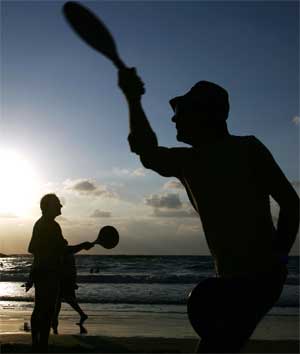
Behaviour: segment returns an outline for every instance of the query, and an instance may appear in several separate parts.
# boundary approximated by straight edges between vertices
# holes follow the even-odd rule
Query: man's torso
[[[40,272],[57,272],[61,271],[63,256],[64,256],[66,244],[61,232],[60,226],[55,221],[46,219],[42,217],[35,223],[33,230],[32,238],[29,247],[29,252],[33,253],[34,257],[34,263],[33,268],[35,273]]]

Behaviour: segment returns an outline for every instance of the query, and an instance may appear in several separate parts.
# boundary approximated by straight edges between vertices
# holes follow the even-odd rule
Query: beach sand
[[[51,335],[49,343],[49,352],[58,353],[151,353],[194,353],[198,340],[189,338],[129,337],[113,337],[91,336],[67,335],[59,335],[57,336]],[[293,340],[286,341],[282,340],[251,340],[246,346],[242,352],[245,353],[299,353],[299,341]],[[30,343],[31,339],[30,334],[0,334],[1,348],[1,353],[27,353],[31,351]]]
[[[89,318],[85,324],[89,335],[79,335],[79,329],[76,325],[77,318],[71,311],[62,311],[59,329],[59,335],[51,335],[50,340],[49,352],[72,353],[90,352],[107,353],[193,353],[199,339],[191,327],[185,314],[175,313],[119,312],[101,311],[101,313],[89,313]],[[268,315],[263,319],[243,351],[245,353],[299,353],[299,317],[295,315]],[[30,311],[21,311],[3,310],[0,316],[0,333],[1,353],[13,352],[18,353],[26,353],[31,351],[30,343],[31,339],[30,333],[24,331],[24,322],[29,322],[30,316]]]

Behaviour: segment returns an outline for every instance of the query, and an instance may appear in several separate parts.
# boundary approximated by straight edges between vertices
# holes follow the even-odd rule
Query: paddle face
[[[247,301],[243,295],[243,286],[240,282],[224,280],[220,278],[208,278],[197,285],[191,292],[188,298],[187,307],[188,317],[193,328],[198,335],[203,338],[225,338],[229,337],[232,333],[233,324],[238,326],[239,322],[247,321],[247,315],[243,309]],[[249,284],[247,292],[250,292],[250,286]],[[247,295],[249,300],[252,295]]]
[[[102,227],[99,232],[97,240],[93,243],[98,244],[107,249],[111,249],[115,247],[116,247],[119,242],[119,234],[117,230],[112,226],[109,225]]]
[[[80,37],[84,41],[93,48],[101,53],[108,58],[120,69],[125,68],[125,66],[118,54],[115,42],[112,36],[108,30],[102,22],[88,9],[77,2],[69,1],[64,4],[63,8],[63,12],[68,22],[73,29]]]
[[[189,319],[192,326],[196,333],[201,337],[208,337],[214,333],[218,333],[217,328],[218,318],[220,316],[214,307],[214,298],[218,292],[214,289],[205,281],[200,283],[193,289],[189,295],[187,305],[187,310]]]

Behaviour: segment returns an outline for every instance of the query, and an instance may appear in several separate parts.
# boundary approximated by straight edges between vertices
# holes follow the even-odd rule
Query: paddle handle
[[[118,55],[115,55],[115,56],[111,58],[111,59],[114,64],[119,70],[126,69],[127,67]]]

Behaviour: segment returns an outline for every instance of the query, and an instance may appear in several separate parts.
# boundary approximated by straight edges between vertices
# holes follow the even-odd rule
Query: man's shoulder
[[[53,220],[53,222],[55,226],[56,227],[60,229],[61,228],[59,223],[55,220]]]
[[[46,219],[42,216],[35,222],[34,227],[35,230],[48,229],[54,230],[53,229],[61,230],[59,223],[54,220],[50,220],[50,221]]]
[[[241,143],[248,146],[257,152],[267,150],[267,149],[264,143],[254,135],[248,135],[246,136],[240,136],[236,137],[240,142]]]
[[[187,156],[193,152],[194,148],[192,147],[173,147],[157,146],[156,148],[147,154],[145,154],[146,158],[155,159],[163,159],[165,162],[165,159],[171,159],[169,160],[179,159],[183,157]]]
[[[175,153],[182,154],[186,154],[190,153],[195,149],[192,147],[169,147],[171,148],[166,148],[169,150]]]
[[[261,149],[264,145],[263,144],[256,136],[252,135],[247,135],[241,136],[231,135],[230,140],[233,144],[234,146],[239,145],[242,149],[243,147],[247,150],[254,151]]]
[[[244,136],[231,135],[230,137],[232,141],[238,142],[241,143],[255,143],[260,141],[253,135],[242,135]]]
[[[44,221],[42,217],[40,217],[34,224],[34,229],[38,229],[42,227],[44,223]]]
[[[197,155],[197,150],[193,147],[171,147],[165,149],[169,152],[166,155],[167,158],[171,158],[174,161],[180,165],[185,164],[185,162],[189,161],[196,153]]]

